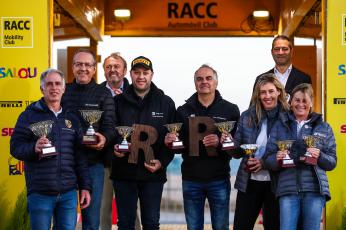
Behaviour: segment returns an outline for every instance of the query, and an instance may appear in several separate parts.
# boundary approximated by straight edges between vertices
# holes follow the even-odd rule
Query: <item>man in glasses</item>
[[[62,103],[65,108],[72,111],[78,115],[80,118],[84,134],[90,125],[82,117],[80,110],[94,110],[103,111],[100,120],[93,125],[96,132],[97,140],[97,144],[85,145],[83,150],[88,159],[88,167],[91,179],[92,185],[91,202],[89,207],[82,210],[82,222],[83,230],[99,229],[100,217],[100,212],[104,180],[104,168],[103,161],[106,147],[115,136],[115,116],[114,101],[111,94],[108,89],[96,83],[93,77],[96,72],[96,64],[95,55],[89,49],[80,49],[74,54],[72,66],[73,73],[75,78],[73,82],[67,85],[65,93],[62,99]]]
[[[271,53],[275,63],[275,67],[265,73],[274,73],[275,75],[285,88],[286,93],[290,94],[294,87],[302,83],[306,83],[311,84],[311,80],[310,76],[296,68],[292,66],[293,46],[291,40],[287,36],[283,35],[278,35],[273,39]],[[259,78],[262,74],[257,77],[254,86],[257,82]]]

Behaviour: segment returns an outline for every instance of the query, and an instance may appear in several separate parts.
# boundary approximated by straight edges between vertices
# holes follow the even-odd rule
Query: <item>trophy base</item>
[[[222,145],[221,151],[222,150],[228,150],[235,149],[235,146],[233,142],[224,142]]]
[[[53,146],[49,147],[44,147],[40,153],[39,154],[39,158],[45,158],[43,157],[53,156],[59,154],[56,152],[56,148]]]
[[[279,162],[279,163],[282,168],[290,168],[295,167],[295,163],[294,163],[293,159],[284,159]]]
[[[317,165],[317,158],[316,158],[309,156],[302,156],[301,158],[300,156],[300,161],[308,165]]]
[[[121,152],[130,152],[130,146],[127,144],[119,144],[118,146],[114,148],[116,150],[114,151]]]
[[[84,135],[82,140],[82,144],[85,145],[94,145],[98,143],[98,139],[96,135]]]
[[[183,142],[181,141],[173,141],[170,146],[170,149],[183,149],[184,147]]]

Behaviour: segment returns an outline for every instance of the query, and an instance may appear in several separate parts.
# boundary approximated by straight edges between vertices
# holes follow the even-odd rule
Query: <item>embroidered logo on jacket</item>
[[[160,112],[152,112],[152,117],[159,118],[163,118],[164,117],[164,113]]]
[[[72,122],[69,120],[65,119],[65,123],[66,127],[70,129],[72,126]]]

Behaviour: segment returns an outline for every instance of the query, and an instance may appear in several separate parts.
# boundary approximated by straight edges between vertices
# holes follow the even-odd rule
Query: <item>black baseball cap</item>
[[[132,70],[138,67],[144,67],[146,69],[150,69],[152,72],[153,70],[152,62],[147,58],[143,56],[140,56],[136,58],[131,62],[131,70]]]

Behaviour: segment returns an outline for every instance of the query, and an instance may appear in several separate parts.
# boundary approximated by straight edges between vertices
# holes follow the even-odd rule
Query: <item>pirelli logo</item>
[[[0,108],[21,108],[23,105],[23,101],[0,101]]]
[[[344,105],[346,104],[346,98],[334,98],[333,100],[333,104],[341,105],[339,104]]]
[[[133,66],[139,63],[142,63],[148,66],[150,66],[151,63],[149,63],[151,62],[145,59],[141,58],[139,59],[137,59],[132,62],[132,66]]]

